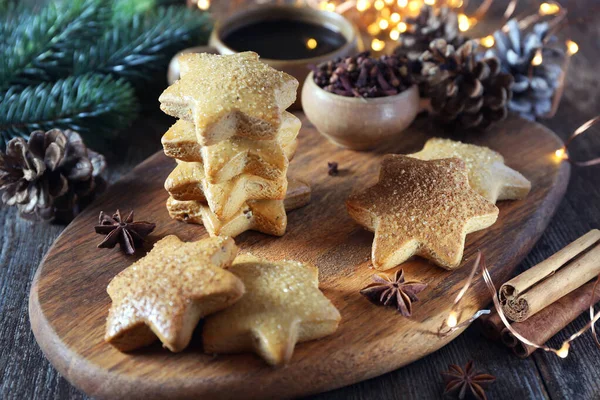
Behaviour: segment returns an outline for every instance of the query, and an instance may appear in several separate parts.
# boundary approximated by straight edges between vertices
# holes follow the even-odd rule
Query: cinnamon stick
[[[600,287],[597,288],[595,293],[592,293],[595,282],[590,282],[573,291],[542,310],[523,322],[517,322],[512,324],[512,328],[532,342],[541,344],[547,341],[573,321],[580,315],[588,310],[592,300],[594,304],[600,300]],[[513,349],[514,353],[520,357],[525,358],[538,349],[523,343],[516,339],[509,330],[504,327],[500,335],[502,342]]]
[[[580,287],[600,274],[600,230],[592,230],[547,259],[504,284],[500,289],[499,296],[503,312],[507,317],[516,322],[523,322],[567,294]]]
[[[480,317],[481,325],[483,333],[488,339],[495,340],[499,340],[501,335],[502,331],[505,327],[498,313],[494,309],[490,314],[484,315]]]

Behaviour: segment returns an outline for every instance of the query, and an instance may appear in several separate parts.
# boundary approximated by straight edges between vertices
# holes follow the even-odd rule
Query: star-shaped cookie
[[[296,343],[317,339],[334,333],[338,326],[341,317],[338,311],[318,288],[318,269],[314,266],[294,261],[282,261],[272,262],[249,255],[239,255],[229,270],[242,280],[246,288],[246,294],[239,302],[223,311],[207,318],[203,330],[204,351],[208,353],[231,353],[254,351],[272,365],[277,366],[287,363],[291,357]]]
[[[470,186],[477,192],[493,203],[499,200],[525,199],[531,188],[531,183],[521,174],[505,165],[503,156],[489,148],[440,138],[433,138],[428,140],[421,151],[409,156],[424,160],[442,159],[454,157],[462,159],[467,166]]]
[[[211,145],[234,136],[242,136],[258,140],[273,140],[282,123],[281,113],[295,102],[298,81],[289,75],[274,69],[259,61],[258,54],[251,52],[245,52],[232,55],[186,54],[179,56],[181,78],[163,92],[159,99],[163,111],[170,115],[193,123],[201,145]]]
[[[106,289],[112,301],[106,324],[105,340],[121,351],[130,351],[150,344],[158,338],[166,348],[174,352],[182,351],[188,344],[193,331],[201,318],[229,306],[242,297],[244,290],[243,283],[234,275],[223,268],[231,265],[237,253],[237,248],[232,238],[215,237],[188,243],[182,242],[175,236],[171,235],[160,240],[148,254],[114,277]]]
[[[185,135],[194,135],[192,123],[181,120],[177,121],[163,137],[162,141],[165,154],[183,161],[203,162],[205,175],[210,183],[219,183],[224,182],[244,173],[261,177],[272,180],[280,179],[285,176],[290,158],[296,150],[296,138],[301,126],[300,120],[292,114],[286,113],[285,121],[274,140],[257,141],[241,137],[236,137],[223,141],[211,146],[200,146],[196,140]]]
[[[489,227],[496,221],[499,211],[496,206],[477,193],[469,186],[466,166],[462,160],[455,158],[427,161],[400,155],[388,155],[383,159],[378,183],[360,193],[351,195],[346,203],[349,214],[359,223],[375,233],[372,251],[372,263],[377,270],[385,270],[395,267],[414,255],[422,256],[447,269],[456,269],[460,264],[463,253],[466,234]]]
[[[252,200],[284,200],[288,182],[285,176],[277,180],[270,180],[253,175],[242,174],[226,182],[215,184],[209,183],[205,177],[203,163],[178,162],[178,166],[170,174],[165,182],[165,188],[175,200],[196,200],[207,203],[212,211],[222,219],[227,220],[237,213],[245,202]]]
[[[162,143],[165,154],[169,157],[189,162],[202,162],[206,159],[205,168],[205,173],[211,183],[218,183],[232,178],[242,173],[247,173],[271,179],[276,179],[285,174],[287,162],[293,158],[297,147],[297,136],[301,126],[300,120],[288,111],[282,114],[283,122],[275,140],[254,141],[246,138],[234,137],[211,146],[201,146],[197,140],[192,123],[180,119],[162,136]]]
[[[291,178],[289,182],[285,200],[260,200],[248,201],[230,220],[222,220],[215,215],[205,203],[193,200],[185,201],[174,200],[171,196],[167,201],[167,208],[171,217],[188,223],[203,224],[211,236],[225,236],[234,237],[248,230],[253,230],[268,234],[279,236],[284,235],[287,225],[287,217],[285,212],[304,206],[310,201],[311,195],[310,186],[304,182]],[[280,208],[283,203],[284,211]]]
[[[226,220],[222,220],[203,202],[191,200],[187,201],[179,201],[170,197],[167,201],[167,208],[171,216],[180,219],[182,214],[187,216],[185,222],[203,224],[210,236],[224,236],[235,237],[248,230],[252,230],[275,236],[284,236],[287,225],[287,217],[284,206],[284,200],[258,200],[245,202],[236,214]]]

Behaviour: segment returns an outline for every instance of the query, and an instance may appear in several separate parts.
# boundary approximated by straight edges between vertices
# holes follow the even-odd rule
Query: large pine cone
[[[398,39],[399,45],[394,51],[395,54],[406,55],[410,59],[418,59],[421,54],[428,49],[431,42],[436,39],[444,39],[447,43],[452,45],[456,48],[464,44],[467,39],[461,33],[458,26],[458,16],[453,10],[446,6],[443,6],[436,10],[432,6],[424,5],[421,9],[419,15],[414,18],[405,18],[408,27],[407,31],[401,34]]]
[[[548,34],[549,26],[547,22],[535,24],[531,31],[525,34],[521,29],[517,21],[513,19],[507,23],[508,32],[500,30],[494,33],[495,47],[487,51],[486,56],[494,56],[500,60],[502,71],[513,75],[515,82],[513,86],[513,97],[509,103],[509,109],[518,113],[522,116],[532,120],[545,115],[551,111],[553,97],[558,87],[562,70],[559,64],[550,62],[551,57],[543,57],[543,63],[539,65],[532,65],[532,61],[537,53],[545,49],[548,53],[552,52],[550,48],[544,49],[544,43],[549,41]]]
[[[508,114],[507,106],[512,94],[511,87],[513,83],[512,75],[500,72],[500,62],[495,58],[486,58],[477,62],[475,54],[477,45],[477,41],[468,41],[457,50],[442,39],[431,41],[430,49],[422,54],[420,58],[423,65],[421,73],[424,79],[426,95],[431,99],[431,107],[434,115],[447,124],[452,125],[456,128],[471,128],[484,129],[494,122],[504,119]]]
[[[52,220],[59,216],[62,219],[71,217],[75,207],[81,199],[91,194],[96,186],[96,178],[105,167],[104,157],[86,148],[79,134],[71,130],[63,131],[54,129],[47,132],[39,131],[32,132],[27,142],[21,138],[14,138],[8,143],[6,153],[0,153],[0,191],[2,191],[2,200],[5,204],[17,206],[22,217],[30,219]]]

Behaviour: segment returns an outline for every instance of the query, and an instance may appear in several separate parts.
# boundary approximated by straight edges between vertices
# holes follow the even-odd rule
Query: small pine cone
[[[507,114],[507,105],[512,94],[511,89],[513,81],[512,76],[501,72],[498,59],[488,58],[478,61],[476,59],[477,41],[469,41],[456,50],[442,39],[438,39],[431,42],[430,49],[421,55],[422,68],[421,73],[424,80],[425,92],[431,100],[431,107],[434,115],[443,122],[456,128],[470,128],[485,129],[492,123],[505,118]]]
[[[32,132],[28,141],[21,138],[13,138],[7,145],[6,153],[0,153],[0,189],[3,203],[18,207],[20,216],[28,219],[43,220],[53,220],[59,215],[63,217],[72,213],[79,200],[88,196],[95,190],[98,176],[105,167],[104,157],[86,148],[79,134],[70,130],[64,131],[54,129],[46,132],[40,131]]]
[[[407,31],[401,34],[398,39],[399,45],[394,51],[395,54],[404,55],[408,56],[410,60],[418,59],[422,52],[426,51],[429,47],[430,42],[436,39],[444,39],[447,43],[452,45],[456,48],[464,44],[467,38],[462,35],[458,26],[458,16],[453,10],[446,6],[443,6],[436,10],[432,6],[424,5],[421,9],[417,17],[404,19],[408,26]]]
[[[520,27],[517,21],[513,19],[507,23],[507,32],[500,30],[494,33],[495,46],[486,53],[487,56],[492,56],[499,59],[503,71],[513,75],[515,82],[513,86],[513,97],[509,103],[509,110],[519,113],[522,117],[532,120],[545,115],[551,111],[553,98],[558,88],[562,71],[561,66],[551,57],[544,56],[542,64],[532,65],[532,61],[538,52],[550,53],[559,52],[555,49],[545,47],[545,43],[550,42],[556,38],[548,37],[549,27],[547,22],[535,24],[530,32],[524,32]]]

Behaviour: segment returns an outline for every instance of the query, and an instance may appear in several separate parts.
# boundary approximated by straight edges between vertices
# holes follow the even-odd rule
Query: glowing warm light
[[[381,40],[375,39],[374,38],[371,44],[371,48],[375,51],[379,51],[383,50],[385,46],[385,42]]]
[[[380,19],[379,25],[380,29],[384,30],[388,28],[389,26],[389,22],[387,20],[383,19],[381,21]]]
[[[458,22],[459,30],[463,32],[467,31],[470,27],[470,23],[469,19],[466,15],[461,13],[461,14],[458,15]]]
[[[391,22],[396,23],[398,23],[401,19],[401,17],[399,13],[392,13],[390,17]]]
[[[409,3],[408,4],[408,8],[411,12],[415,13],[419,11],[421,7],[419,3],[420,2],[412,1]]]
[[[399,7],[406,7],[408,4],[408,0],[398,0],[397,3]]]
[[[395,41],[399,39],[400,33],[397,29],[392,29],[389,34],[390,38],[391,39]]]
[[[457,316],[455,312],[451,312],[446,322],[447,326],[451,328],[457,327],[456,326],[458,322],[457,319]]]
[[[201,10],[208,10],[210,7],[210,0],[198,0],[197,5],[197,7]]]
[[[374,36],[380,33],[381,30],[380,30],[379,26],[375,23],[371,24],[367,27],[367,32],[372,36]]]
[[[370,7],[371,3],[367,0],[358,0],[356,6],[357,10],[360,12],[362,12],[366,10]]]
[[[564,148],[563,148],[556,150],[555,155],[559,160],[567,159],[566,158],[566,152]]]
[[[393,4],[395,0],[385,0],[385,3],[390,4],[390,5]]]
[[[391,12],[389,8],[385,8],[381,10],[381,14],[380,12],[382,18],[386,18],[386,19],[390,17]]]
[[[463,0],[447,0],[446,4],[450,7],[455,8],[459,8],[463,6]]]
[[[335,11],[335,7],[336,7],[334,3],[331,3],[327,1],[324,1],[320,3],[320,7],[322,10],[331,11]]]
[[[424,3],[427,5],[434,6],[436,2],[435,0],[424,0]]]
[[[572,55],[578,52],[579,51],[579,47],[578,44],[570,40],[567,40],[566,45],[567,45],[567,49],[569,54]]]
[[[383,0],[376,0],[374,4],[375,9],[379,11],[383,9],[385,6],[385,4]]]
[[[542,56],[541,51],[537,51],[535,55],[531,62],[532,65],[535,66],[541,65],[543,61],[543,57]]]
[[[397,26],[398,31],[401,33],[402,33],[406,32],[407,28],[408,28],[406,23],[404,22],[400,22]]]
[[[311,50],[315,49],[317,47],[318,43],[316,39],[312,38],[309,38],[306,43],[306,47]]]
[[[560,6],[558,4],[545,2],[540,5],[539,11],[540,15],[544,16],[549,15],[557,14],[560,10]]]
[[[563,345],[556,353],[559,357],[564,359],[565,358],[568,356],[569,352],[570,344],[567,342],[566,341]]]
[[[484,47],[489,48],[493,47],[495,43],[495,40],[493,36],[491,35],[490,35],[480,39],[480,42]]]

